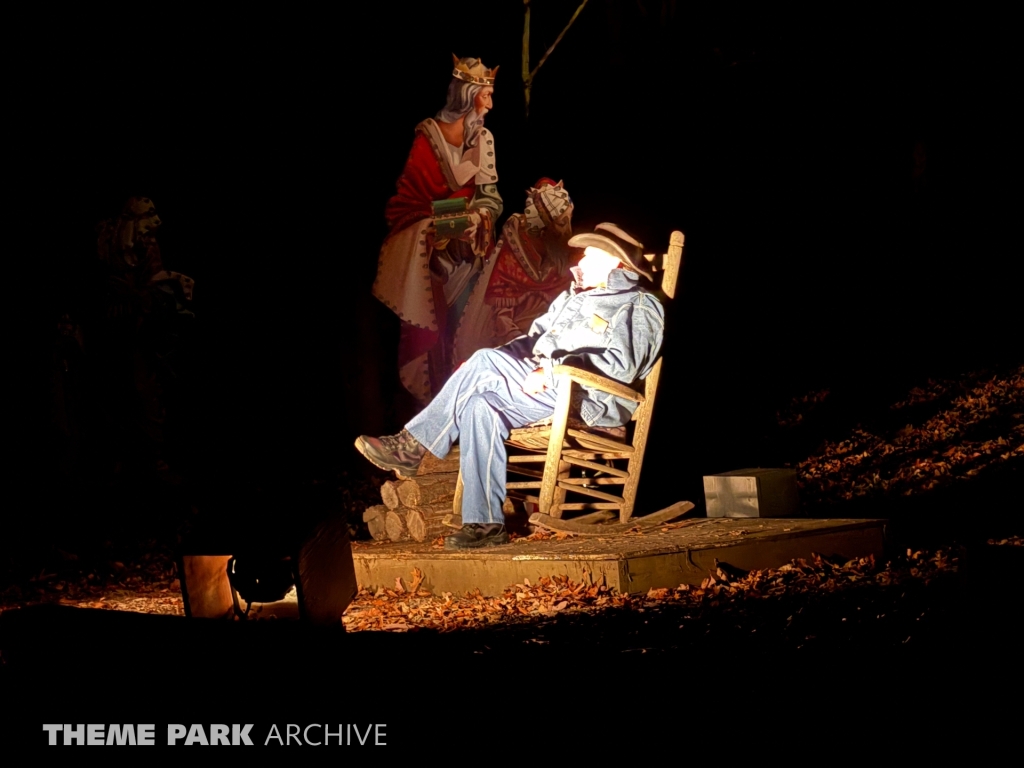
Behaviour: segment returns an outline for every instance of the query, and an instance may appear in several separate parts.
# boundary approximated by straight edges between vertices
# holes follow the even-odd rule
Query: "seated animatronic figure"
[[[355,447],[376,466],[407,476],[414,475],[427,450],[442,459],[457,440],[460,444],[460,468],[463,480],[462,529],[445,539],[445,549],[464,549],[499,545],[509,542],[502,510],[505,493],[507,455],[504,441],[512,430],[551,416],[558,396],[552,368],[561,363],[584,368],[628,385],[647,376],[657,359],[664,335],[664,309],[658,299],[642,287],[641,277],[651,278],[642,268],[642,245],[616,225],[607,223],[569,239],[569,246],[586,248],[582,259],[571,271],[574,281],[531,326],[529,333],[497,348],[477,351],[451,376],[436,397],[396,435],[380,437],[359,436]],[[586,390],[580,404],[580,417],[591,426],[610,427],[626,425],[637,403],[594,390]]]

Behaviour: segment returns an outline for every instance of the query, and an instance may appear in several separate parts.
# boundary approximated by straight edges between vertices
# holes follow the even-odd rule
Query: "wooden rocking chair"
[[[560,387],[553,416],[544,422],[512,430],[506,444],[509,448],[508,473],[532,478],[528,480],[510,480],[506,486],[509,496],[535,503],[540,511],[530,517],[531,524],[555,530],[579,533],[611,533],[628,530],[638,525],[664,523],[694,508],[691,502],[679,502],[664,510],[633,520],[634,503],[663,362],[660,356],[648,376],[643,380],[642,393],[618,382],[588,371],[564,365],[554,367],[554,377],[569,385]],[[569,412],[575,385],[583,385],[639,403],[630,425],[619,430],[592,429]],[[656,254],[645,255],[656,277],[660,272],[662,301],[670,301],[675,297],[684,243],[684,233],[675,230],[671,235],[669,249],[658,264]],[[462,480],[460,474],[453,504],[456,521],[461,518]],[[581,515],[563,519],[563,513],[577,510]],[[617,516],[618,524],[610,523]],[[620,494],[612,493],[620,487]]]

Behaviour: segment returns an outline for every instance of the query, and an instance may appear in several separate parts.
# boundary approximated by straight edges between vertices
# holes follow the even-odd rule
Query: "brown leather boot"
[[[491,524],[469,523],[463,525],[458,532],[445,538],[444,548],[448,550],[471,549],[503,545],[509,543],[510,539],[504,524]]]

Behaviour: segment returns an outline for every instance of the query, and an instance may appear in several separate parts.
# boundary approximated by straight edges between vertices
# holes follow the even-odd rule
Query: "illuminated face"
[[[581,288],[586,289],[601,286],[606,284],[608,276],[612,270],[620,265],[619,259],[615,256],[593,246],[589,246],[584,250],[584,255],[578,264],[581,274]]]
[[[476,112],[481,115],[485,114],[493,108],[492,96],[494,88],[490,86],[486,86],[477,93],[474,99],[474,107]]]

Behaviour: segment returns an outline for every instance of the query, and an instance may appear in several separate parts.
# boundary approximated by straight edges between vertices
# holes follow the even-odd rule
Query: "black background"
[[[193,477],[238,489],[277,476],[315,475],[352,462],[355,434],[397,431],[404,414],[394,363],[397,324],[369,293],[385,228],[382,215],[418,123],[442,106],[453,51],[501,68],[487,125],[495,135],[505,214],[521,210],[523,191],[542,175],[564,180],[575,202],[575,229],[611,219],[636,234],[650,250],[664,250],[672,228],[688,235],[682,296],[671,313],[666,378],[654,432],[655,462],[678,472],[689,496],[700,496],[700,475],[775,460],[769,436],[775,407],[812,388],[828,386],[854,399],[886,396],[925,376],[996,361],[1020,347],[1012,332],[1017,294],[1007,222],[1014,188],[1010,48],[1000,40],[1005,20],[978,14],[753,11],[698,15],[673,2],[590,2],[538,74],[527,121],[519,76],[523,5],[504,1],[447,11],[434,4],[345,6],[344,11],[251,10],[223,16],[186,12],[153,16],[33,20],[16,35],[13,165],[14,230],[27,235],[19,261],[39,274],[19,284],[32,355],[20,377],[30,382],[31,458],[44,475],[52,463],[47,392],[50,329],[61,313],[83,301],[81,276],[95,253],[93,226],[133,194],[150,196],[157,204],[165,265],[196,278],[194,310],[178,397],[177,465]],[[563,0],[533,8],[533,65],[577,6]],[[926,149],[926,170],[914,178],[914,144]]]
[[[9,364],[9,417],[30,427],[11,436],[5,535],[45,546],[67,527],[96,528],[98,495],[57,492],[59,448],[51,423],[54,325],[61,314],[90,303],[82,291],[95,251],[94,226],[134,194],[152,197],[164,222],[159,234],[166,266],[196,278],[195,317],[182,358],[170,458],[189,478],[188,491],[201,510],[233,505],[244,514],[291,512],[288,506],[250,507],[254,487],[277,483],[284,499],[296,483],[361,464],[351,445],[356,434],[397,430],[402,402],[394,368],[397,325],[369,293],[385,228],[383,213],[419,121],[441,108],[454,53],[501,66],[488,126],[494,132],[505,212],[521,210],[523,191],[542,175],[564,180],[576,204],[576,230],[611,219],[633,232],[652,250],[663,250],[673,228],[688,235],[682,295],[671,310],[665,373],[646,472],[670,471],[673,483],[643,483],[638,509],[702,495],[701,475],[784,460],[772,439],[775,409],[792,397],[822,386],[860,408],[902,393],[922,379],[1020,356],[1014,215],[1017,211],[1016,41],[1007,40],[1010,20],[978,10],[755,12],[729,7],[701,16],[674,2],[590,2],[536,77],[529,121],[524,116],[519,76],[523,5],[510,1],[467,6],[367,4],[299,10],[247,5],[234,10],[139,8],[116,15],[88,10],[10,18],[7,121]],[[494,750],[487,729],[462,727],[462,682],[501,678],[486,659],[461,678],[458,668],[437,675],[445,738],[427,740],[439,719],[402,680],[372,690],[362,710],[347,707],[356,691],[313,672],[294,686],[286,653],[214,679],[137,644],[138,666],[81,665],[82,681],[69,681],[59,663],[32,667],[31,698],[13,698],[23,741],[41,745],[44,720],[130,720],[232,722],[256,708],[277,722],[372,718],[417,732],[416,743],[451,752],[470,742]],[[795,690],[823,690],[821,670],[838,673],[833,659],[814,660],[808,687],[794,683],[792,658],[774,666],[783,678],[755,692],[742,659],[702,668],[744,671],[734,690],[751,694],[703,710],[709,718]],[[533,63],[576,8],[560,0],[533,8]],[[557,744],[596,743],[591,698],[564,686],[563,718],[580,713],[587,727]],[[635,679],[665,679],[663,666],[617,668],[634,677],[620,698],[647,712],[659,708],[636,698]],[[533,708],[555,689],[538,676],[516,688]],[[602,683],[611,664],[576,668],[568,658],[559,668]],[[120,502],[130,514],[149,515],[155,505],[128,492]],[[97,698],[98,680],[135,685],[107,688],[116,705]],[[913,176],[916,143],[927,151],[924,174]],[[52,637],[55,655],[64,655],[76,638]],[[703,665],[677,658],[675,668],[693,674]],[[670,714],[660,733],[678,733],[675,708]],[[525,712],[499,689],[505,712]],[[849,681],[866,687],[877,669]],[[261,698],[263,675],[277,681]],[[677,688],[693,698],[690,676]]]

